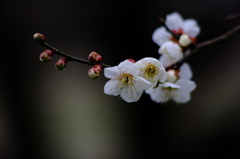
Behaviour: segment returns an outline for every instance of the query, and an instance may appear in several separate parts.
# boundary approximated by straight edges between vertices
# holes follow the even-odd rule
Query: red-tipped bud
[[[98,63],[101,63],[102,61],[102,56],[97,53],[98,52],[93,51],[89,54],[88,59],[90,62]]]
[[[55,67],[59,70],[63,70],[67,65],[68,60],[66,59],[68,58],[64,57],[60,59],[59,59],[55,65]]]
[[[134,59],[126,59],[129,61],[133,63],[136,63]]]
[[[102,66],[100,65],[97,65],[93,66],[90,70],[89,68],[88,74],[91,79],[97,79],[99,77],[102,70]]]
[[[45,50],[44,52],[40,53],[39,60],[42,62],[46,63],[50,61],[53,55],[53,51],[51,50]]]
[[[45,41],[45,36],[43,34],[39,33],[35,33],[33,36],[34,40],[38,41],[40,43],[44,43]]]

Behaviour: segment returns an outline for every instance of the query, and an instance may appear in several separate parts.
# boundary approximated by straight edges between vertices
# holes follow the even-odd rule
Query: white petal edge
[[[161,86],[165,88],[171,87],[169,88],[174,88],[179,89],[181,86],[178,85],[170,82],[166,82]]]
[[[191,37],[195,37],[200,33],[200,29],[199,25],[198,25],[196,20],[192,19],[186,19],[183,24],[183,29],[184,33]]]
[[[182,79],[180,79],[175,83],[181,86],[181,88],[176,91],[176,95],[173,99],[175,102],[180,103],[187,103],[191,98],[191,93],[196,87],[196,86],[195,82],[188,80]]]
[[[104,89],[104,93],[108,95],[112,95],[117,96],[121,93],[120,84],[118,80],[112,79],[110,80],[105,84]]]
[[[165,42],[161,47],[160,47],[158,51],[160,55],[161,54],[167,54],[172,57],[178,59],[182,58],[183,54],[180,46],[177,44],[170,41]]]
[[[121,73],[126,73],[130,74],[134,76],[139,74],[139,70],[137,66],[136,67],[135,63],[128,61],[130,60],[126,60],[122,62],[118,65],[118,67]]]
[[[155,102],[158,103],[163,103],[168,101],[169,99],[170,101],[170,96],[167,96],[165,91],[162,89],[162,85],[160,85],[156,88],[152,88],[145,91],[147,95],[148,94],[149,94],[151,99]]]
[[[160,46],[165,42],[169,40],[170,40],[170,39],[172,35],[164,28],[166,27],[160,27],[156,29],[153,33],[152,38],[153,42],[154,42],[158,45]]]
[[[177,30],[182,28],[183,26],[183,19],[181,15],[177,12],[173,12],[173,13],[167,15],[166,18],[166,22],[165,22],[167,26],[168,26],[170,30]]]
[[[121,94],[122,99],[129,103],[138,101],[140,98],[143,92],[146,88],[149,88],[150,83],[143,78],[138,76],[136,78],[135,76],[134,87],[130,86],[124,88],[121,93],[120,96]]]
[[[106,78],[117,78],[119,76],[120,72],[118,68],[118,66],[113,66],[115,67],[105,68],[104,70],[104,74]]]
[[[178,44],[171,42],[170,41],[169,46],[168,44],[166,48],[169,54],[172,58],[175,58],[179,60],[183,57],[183,52],[182,54],[181,48]]]
[[[183,52],[182,54],[181,49],[179,45],[174,43],[170,41],[169,41],[165,43],[159,48],[159,53],[163,55],[159,58],[160,62],[164,65],[162,66],[166,67],[173,64],[182,59],[183,55]]]
[[[176,59],[171,57],[168,55],[163,54],[163,55],[160,56],[159,61],[164,65],[162,66],[167,67],[177,62],[177,60]]]
[[[180,72],[178,74],[181,79],[185,79],[190,80],[192,77],[192,71],[189,64],[188,63],[184,63],[180,68]]]

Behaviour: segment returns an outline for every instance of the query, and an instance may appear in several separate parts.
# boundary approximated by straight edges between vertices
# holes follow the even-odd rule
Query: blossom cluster
[[[196,41],[196,38],[200,31],[200,28],[195,20],[189,19],[184,20],[179,13],[175,12],[166,16],[165,26],[157,28],[153,33],[152,39],[159,47],[158,51],[160,55],[159,59],[148,57],[142,59],[136,62],[132,59],[128,59],[122,62],[117,66],[104,68],[104,76],[111,79],[104,85],[104,92],[109,95],[119,96],[127,102],[134,102],[138,101],[143,93],[149,94],[152,100],[158,103],[163,103],[172,100],[178,103],[185,103],[189,101],[191,97],[191,93],[196,87],[195,82],[191,80],[192,76],[192,72],[189,64],[185,63],[178,67],[173,67],[176,63],[183,59],[184,55]]]

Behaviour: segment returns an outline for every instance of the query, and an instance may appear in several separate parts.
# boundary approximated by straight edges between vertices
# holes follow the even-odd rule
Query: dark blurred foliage
[[[240,20],[226,22],[224,18],[228,15],[240,12],[240,0],[221,1],[215,0],[185,0],[179,1],[169,0],[127,1],[105,0],[101,1],[95,0],[82,1],[78,0],[68,0],[14,1],[0,1],[1,33],[0,71],[1,75],[0,104],[0,154],[2,159],[15,158],[50,159],[54,158],[73,159],[77,158],[110,159],[127,158],[160,159],[181,157],[186,158],[240,158],[240,152],[240,83],[240,74],[239,70],[240,64],[239,44],[240,34],[218,44],[205,48],[189,61],[194,75],[193,79],[197,84],[197,88],[192,95],[192,99],[189,103],[182,105],[171,103],[161,105],[153,102],[146,93],[137,103],[128,104],[116,97],[104,95],[103,86],[107,80],[103,77],[94,81],[88,78],[87,71],[90,67],[75,63],[70,63],[64,71],[57,71],[54,67],[57,57],[47,64],[42,64],[38,59],[38,55],[43,49],[31,37],[36,32],[43,33],[50,44],[63,51],[85,59],[92,50],[99,52],[107,64],[116,65],[127,58],[140,59],[144,57],[159,57],[157,45],[153,43],[151,37],[154,30],[159,26],[158,17],[177,11],[185,18],[193,18],[197,20],[202,30],[197,41],[201,42],[219,36],[239,24]],[[102,138],[94,144],[98,135]],[[109,146],[104,149],[105,144]]]

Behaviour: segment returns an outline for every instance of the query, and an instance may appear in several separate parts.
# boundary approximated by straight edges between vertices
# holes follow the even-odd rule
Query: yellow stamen
[[[151,77],[157,74],[158,73],[158,69],[155,65],[151,64],[148,64],[145,70],[145,76],[148,77],[150,76]]]
[[[120,88],[122,89],[127,86],[128,87],[129,86],[133,86],[134,88],[134,76],[130,74],[124,73],[120,75],[117,79],[120,81],[121,81],[122,84]]]

